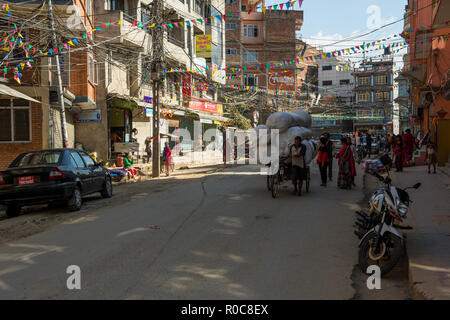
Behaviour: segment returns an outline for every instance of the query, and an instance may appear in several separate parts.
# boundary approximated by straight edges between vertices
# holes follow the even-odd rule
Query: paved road
[[[0,244],[0,298],[75,299],[96,299],[100,298],[121,299],[350,299],[356,296],[352,273],[357,262],[357,240],[353,233],[354,211],[362,197],[361,182],[358,178],[359,188],[351,191],[338,190],[334,182],[327,188],[320,187],[317,169],[313,169],[312,192],[301,197],[290,195],[291,187],[282,190],[279,199],[272,199],[265,186],[265,177],[259,176],[257,167],[243,166],[229,169],[211,175],[183,180],[178,184],[150,192],[144,189],[132,198],[118,205],[90,210],[85,216],[55,226],[45,231],[21,240]],[[66,285],[66,267],[77,264],[81,269],[82,290],[67,290]]]

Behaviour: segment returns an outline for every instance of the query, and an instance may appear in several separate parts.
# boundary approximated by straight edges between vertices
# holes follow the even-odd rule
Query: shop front
[[[124,153],[128,152],[135,153],[139,153],[139,144],[136,138],[136,130],[133,126],[133,113],[135,113],[142,108],[134,101],[121,98],[112,98],[108,111],[109,119],[109,129],[110,151],[111,158],[115,159],[118,153]]]

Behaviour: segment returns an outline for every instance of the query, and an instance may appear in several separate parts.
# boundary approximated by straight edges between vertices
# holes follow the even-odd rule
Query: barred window
[[[0,142],[31,142],[31,124],[30,105],[29,101],[22,99],[0,99]]]

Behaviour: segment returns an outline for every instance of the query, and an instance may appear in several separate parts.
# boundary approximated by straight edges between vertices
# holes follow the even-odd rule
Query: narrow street
[[[80,215],[57,224],[41,232],[19,240],[3,242],[0,246],[0,299],[232,299],[407,299],[407,274],[404,270],[396,271],[382,283],[382,290],[369,291],[365,286],[366,276],[361,273],[357,264],[357,239],[353,234],[354,211],[358,209],[363,199],[361,171],[357,179],[358,188],[351,191],[339,190],[334,181],[326,188],[320,187],[317,167],[312,169],[312,191],[300,197],[291,195],[291,185],[287,181],[278,198],[273,200],[265,185],[265,177],[260,175],[258,167],[240,166],[205,175],[196,175],[185,178],[175,178],[159,189],[151,188],[146,182],[139,184],[141,191],[126,199],[118,187],[119,200],[112,198],[111,205],[105,204],[82,211]],[[66,268],[70,265],[78,265],[81,269],[81,290],[68,290]],[[0,224],[15,220],[7,219]],[[88,207],[97,200],[88,202]],[[154,182],[163,184],[164,180]]]

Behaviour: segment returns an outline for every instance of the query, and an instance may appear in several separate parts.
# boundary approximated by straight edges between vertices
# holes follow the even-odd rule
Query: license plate
[[[29,176],[25,177],[19,177],[18,180],[18,184],[21,185],[33,184],[34,182],[34,176]]]

